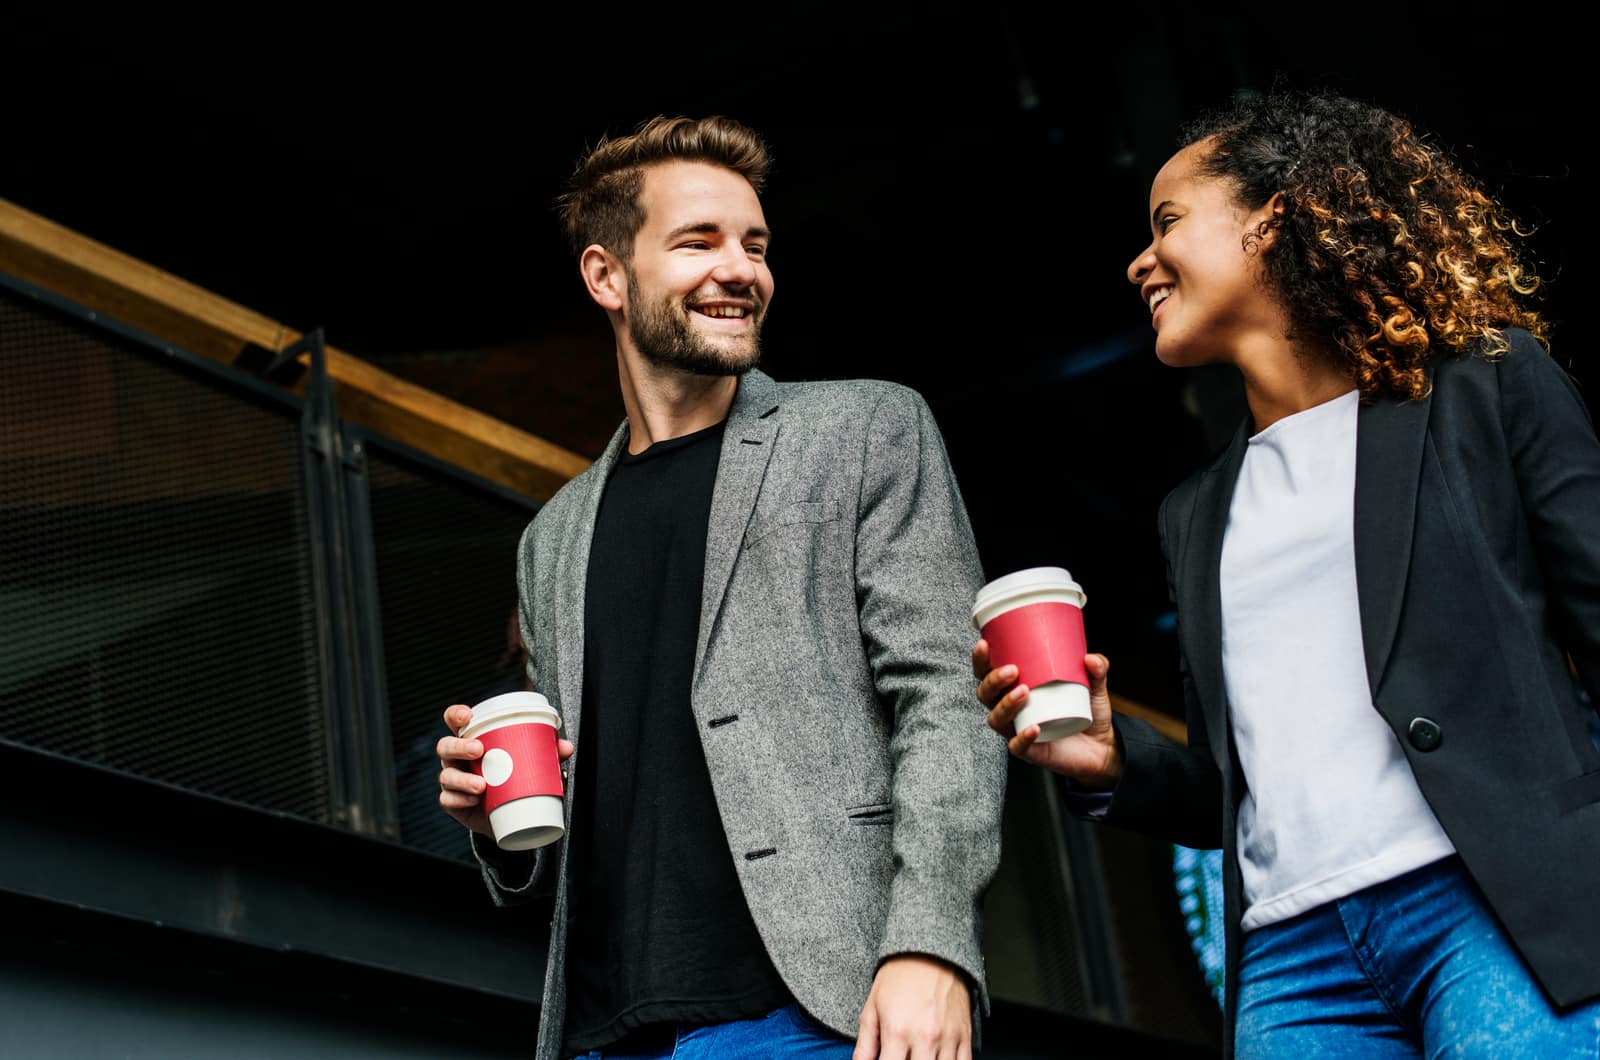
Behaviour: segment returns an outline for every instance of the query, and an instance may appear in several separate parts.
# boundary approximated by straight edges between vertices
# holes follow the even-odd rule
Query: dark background
[[[767,330],[767,368],[780,379],[873,375],[921,389],[941,422],[991,576],[1034,563],[1066,565],[1087,588],[1090,643],[1115,659],[1114,689],[1177,713],[1176,654],[1154,521],[1161,496],[1223,441],[1241,406],[1226,372],[1166,370],[1154,360],[1146,312],[1122,271],[1148,239],[1145,194],[1182,121],[1240,89],[1326,86],[1391,107],[1433,132],[1531,225],[1558,356],[1595,392],[1575,328],[1589,273],[1579,212],[1594,175],[1577,31],[1554,13],[1520,9],[1491,25],[1392,4],[1318,27],[1267,5],[1168,8],[956,3],[632,10],[594,6],[579,14],[497,17],[445,9],[354,24],[232,11],[230,24],[130,25],[125,35],[14,37],[0,81],[0,196],[300,330],[324,326],[331,344],[592,457],[621,416],[607,323],[585,297],[550,206],[584,147],[656,113],[727,113],[763,131],[777,159],[766,201],[778,294]]]

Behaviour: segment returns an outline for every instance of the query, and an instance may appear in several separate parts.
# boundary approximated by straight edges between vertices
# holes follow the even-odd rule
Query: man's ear
[[[600,244],[591,244],[582,253],[579,264],[580,270],[591,298],[603,308],[609,311],[621,311],[625,304],[627,277],[621,261]]]

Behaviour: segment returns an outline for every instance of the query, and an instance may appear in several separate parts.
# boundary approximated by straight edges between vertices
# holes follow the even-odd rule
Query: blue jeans
[[[714,1024],[679,1027],[672,1040],[643,1050],[620,1052],[603,1049],[584,1054],[580,1060],[720,1060],[725,1057],[746,1060],[786,1060],[791,1057],[812,1060],[850,1060],[855,1042],[842,1036],[805,1014],[796,1002],[762,1016]]]
[[[1451,857],[1243,936],[1235,1035],[1237,1060],[1288,1057],[1298,1060],[1440,1057],[1545,1060],[1600,1057],[1600,1001],[1557,1012],[1548,1002],[1457,857]]]

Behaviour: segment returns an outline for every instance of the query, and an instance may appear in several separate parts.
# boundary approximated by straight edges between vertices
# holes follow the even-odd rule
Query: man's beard
[[[653,366],[708,376],[741,376],[756,366],[760,358],[759,336],[762,307],[758,304],[753,311],[756,318],[744,349],[725,349],[714,345],[690,327],[686,314],[693,311],[686,308],[680,313],[670,297],[664,297],[654,302],[647,302],[631,270],[629,276],[629,305],[636,309],[629,317],[629,334],[636,349]]]

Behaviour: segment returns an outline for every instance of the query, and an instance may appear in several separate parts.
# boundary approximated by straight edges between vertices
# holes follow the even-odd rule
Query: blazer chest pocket
[[[874,826],[893,824],[894,814],[892,804],[886,803],[876,803],[846,808],[847,819],[851,825],[862,826]]]
[[[840,518],[839,505],[836,500],[796,502],[782,506],[753,523],[747,530],[744,540],[744,548],[749,549],[765,538],[786,527],[812,525],[835,521]]]

